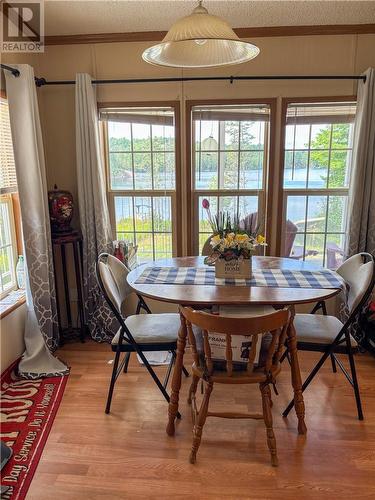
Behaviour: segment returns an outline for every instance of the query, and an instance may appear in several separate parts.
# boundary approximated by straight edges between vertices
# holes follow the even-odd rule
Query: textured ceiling
[[[198,2],[189,0],[150,0],[146,1],[128,0],[45,0],[45,13],[46,35],[62,35],[148,31],[159,31],[168,30],[171,24],[180,17],[189,14]],[[310,0],[278,1],[259,0],[255,1],[229,0],[214,1],[206,0],[204,4],[212,14],[220,16],[227,20],[233,27],[248,27],[335,24],[358,24],[375,23],[375,1],[333,1],[329,0],[319,1]]]

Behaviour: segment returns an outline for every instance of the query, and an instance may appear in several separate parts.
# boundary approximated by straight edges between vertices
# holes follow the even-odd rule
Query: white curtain
[[[55,287],[54,283],[52,254],[43,145],[35,85],[33,68],[28,65],[12,65],[20,71],[20,76],[15,77],[9,72],[5,72],[6,84],[18,187],[20,201],[25,259],[27,271],[26,282],[27,312],[25,331],[25,340],[26,350],[19,365],[19,371],[22,376],[30,378],[67,374],[68,368],[51,354],[58,346],[59,339],[56,312]]]
[[[346,252],[348,257],[363,251],[375,254],[375,68],[370,68],[365,72],[366,82],[360,81],[358,88],[358,101],[354,132],[353,156],[352,165],[352,180],[349,198],[348,237]]]
[[[76,147],[77,167],[78,197],[81,229],[83,237],[83,282],[86,322],[93,338],[98,341],[109,341],[116,331],[118,327],[114,318],[99,290],[96,278],[95,267],[98,256],[101,252],[112,252],[113,247],[108,209],[106,198],[106,189],[104,168],[100,148],[97,103],[91,77],[87,74],[77,74],[75,90],[76,120]]]

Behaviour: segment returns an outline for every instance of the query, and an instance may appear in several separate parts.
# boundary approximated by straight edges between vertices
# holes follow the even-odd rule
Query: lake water
[[[306,169],[297,169],[292,173],[291,169],[286,169],[284,177],[284,189],[304,189],[306,186]],[[304,219],[306,210],[305,201],[305,197],[289,197],[288,204],[288,216],[291,220],[296,221]],[[115,212],[118,218],[126,217],[132,217],[131,198],[122,196],[115,199]],[[324,206],[324,198],[310,195],[309,200],[308,216],[311,218],[317,217],[321,213]],[[149,216],[151,211],[151,202],[149,197],[146,196],[137,198],[136,211],[140,216],[145,217]],[[260,185],[258,180],[262,178],[262,170],[252,171],[245,172],[246,186],[250,189],[259,189]],[[309,188],[325,188],[325,182],[322,178],[322,173],[310,169]],[[208,189],[214,173],[210,172],[201,172],[200,179],[196,181],[196,190]],[[137,174],[137,188],[142,189],[149,185],[149,176],[146,174]],[[167,219],[170,219],[170,210],[169,203],[167,202],[157,206],[156,211],[161,212],[160,215]],[[113,187],[120,190],[126,188],[121,182],[117,182]],[[171,179],[166,179],[168,185]]]

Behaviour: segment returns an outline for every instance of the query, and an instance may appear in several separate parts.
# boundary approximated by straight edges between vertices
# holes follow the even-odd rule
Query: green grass
[[[136,242],[138,246],[138,254],[139,260],[153,259],[153,248],[155,252],[155,258],[172,257],[172,226],[171,221],[165,221],[154,219],[154,232],[151,219],[140,219],[136,218],[135,222]],[[133,218],[122,218],[117,222],[116,229],[117,237],[135,243],[133,222]]]

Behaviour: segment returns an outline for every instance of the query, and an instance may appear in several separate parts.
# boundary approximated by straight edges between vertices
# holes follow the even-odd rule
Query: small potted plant
[[[266,246],[265,237],[258,232],[259,227],[253,232],[247,231],[241,228],[237,217],[232,218],[228,212],[220,211],[214,216],[211,214],[209,201],[205,198],[201,204],[207,213],[208,219],[213,235],[210,240],[210,244],[212,248],[212,253],[206,262],[215,264],[215,274],[217,278],[239,278],[248,279],[252,277],[252,263],[251,259],[257,247],[262,246]]]

